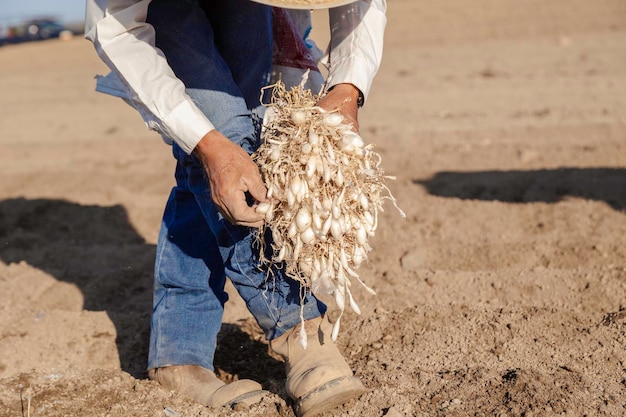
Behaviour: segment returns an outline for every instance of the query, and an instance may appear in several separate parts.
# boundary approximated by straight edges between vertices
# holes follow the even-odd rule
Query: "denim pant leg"
[[[153,304],[148,365],[148,369],[172,365],[196,364],[212,370],[217,337],[221,324],[223,305],[229,298],[224,291],[225,277],[224,266],[214,237],[204,219],[193,193],[187,188],[186,169],[179,163],[176,168],[177,186],[172,189],[166,207],[158,240],[155,266]]]
[[[229,277],[268,338],[273,339],[299,323],[301,311],[306,319],[317,317],[325,311],[325,306],[309,294],[304,300],[301,310],[299,284],[284,277],[282,271],[274,271],[268,280],[268,273],[259,269],[252,229],[232,225],[223,219],[212,202],[204,171],[195,157],[187,155],[177,146],[172,146],[177,161],[177,185],[170,196],[157,249],[157,263],[155,277],[155,295],[149,368],[193,362],[212,369],[215,340],[222,314],[224,275]],[[176,75],[185,83],[188,93],[217,129],[249,152],[253,151],[259,144],[258,126],[253,123],[252,114],[261,108],[258,97],[260,90],[267,82],[271,63],[271,16],[269,8],[246,0],[152,0],[147,19],[156,29],[156,44],[165,54]],[[190,246],[202,253],[194,255],[184,249]],[[172,230],[178,231],[179,239],[172,239]],[[236,51],[222,54],[219,50]],[[211,22],[231,22],[219,24]]]

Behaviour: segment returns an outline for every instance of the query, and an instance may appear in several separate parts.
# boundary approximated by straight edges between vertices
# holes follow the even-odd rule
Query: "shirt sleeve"
[[[175,141],[185,152],[190,153],[205,134],[214,129],[213,125],[185,92],[185,87],[181,80],[177,78],[168,64],[163,53],[155,45],[155,35],[154,28],[146,22],[149,0],[86,0],[85,37],[93,43],[98,54],[128,90],[127,101],[138,110],[148,127]]]
[[[367,100],[373,79],[379,68],[382,57],[384,32],[386,25],[386,0],[360,0],[344,6],[334,8],[329,10],[331,38],[328,51],[324,61],[328,69],[327,89],[341,83],[350,83],[356,86]]]

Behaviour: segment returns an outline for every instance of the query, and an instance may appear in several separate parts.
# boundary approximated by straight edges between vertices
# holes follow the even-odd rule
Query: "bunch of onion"
[[[355,133],[338,112],[328,112],[316,106],[320,97],[299,85],[289,90],[280,82],[273,86],[272,100],[268,106],[263,131],[264,142],[253,156],[260,169],[271,203],[260,203],[256,210],[266,215],[266,221],[259,236],[265,235],[265,229],[271,229],[273,241],[270,259],[262,255],[262,262],[273,264],[283,264],[288,277],[298,280],[304,288],[316,295],[333,297],[340,312],[332,330],[332,339],[336,341],[340,320],[347,302],[353,311],[360,315],[360,309],[351,292],[351,282],[356,279],[371,295],[376,293],[359,276],[357,270],[367,258],[371,248],[367,241],[375,232],[384,199],[390,199],[396,206],[394,198],[385,184],[385,179],[393,178],[383,174],[380,156]],[[306,347],[306,333],[302,330],[300,343]]]

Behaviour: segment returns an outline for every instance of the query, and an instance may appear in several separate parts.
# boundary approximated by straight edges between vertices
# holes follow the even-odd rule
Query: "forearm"
[[[146,22],[146,18],[149,0],[87,0],[85,37],[93,43],[99,56],[120,79],[129,90],[131,104],[138,109],[149,128],[156,130],[175,141],[189,154],[206,133],[214,128],[212,124],[185,93],[185,86],[174,74],[162,53],[155,46],[154,28]]]
[[[361,0],[345,6],[334,8],[329,11],[331,38],[326,64],[329,70],[329,76],[327,82],[328,88],[345,83],[354,85],[362,93],[365,100],[369,94],[373,79],[379,68],[382,58],[384,30],[386,25],[386,0]]]

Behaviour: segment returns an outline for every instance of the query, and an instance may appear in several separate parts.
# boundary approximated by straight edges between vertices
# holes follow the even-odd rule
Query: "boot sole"
[[[233,408],[240,404],[250,407],[250,406],[261,402],[261,400],[270,392],[263,390],[259,390],[257,391],[248,392],[230,400],[228,403],[224,404],[224,407],[228,407]]]
[[[311,417],[341,405],[350,400],[359,396],[365,392],[366,388],[358,378],[351,376],[349,377],[343,377],[332,380],[313,390],[299,398],[296,403],[294,409],[297,417]]]
[[[223,406],[233,408],[238,405],[242,404],[249,407],[258,403],[269,393],[269,391],[263,390],[258,390],[243,394],[233,399]]]

